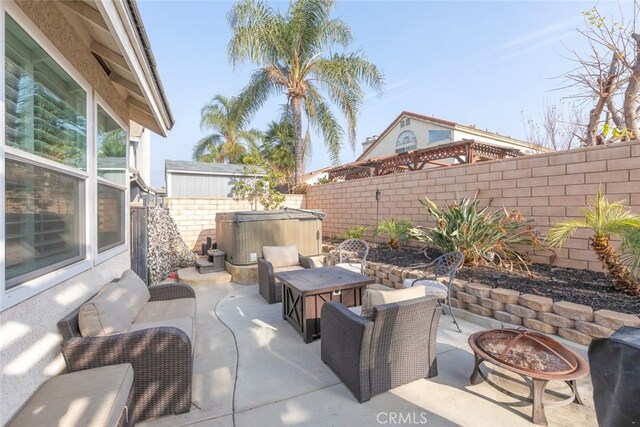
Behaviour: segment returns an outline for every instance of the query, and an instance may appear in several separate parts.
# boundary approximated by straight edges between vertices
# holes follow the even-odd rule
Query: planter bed
[[[607,337],[623,325],[640,326],[640,298],[622,294],[613,288],[606,274],[592,271],[557,267],[540,264],[534,264],[529,267],[533,277],[522,271],[509,271],[488,266],[464,267],[459,270],[452,288],[452,306],[478,315],[494,318],[507,324],[522,325],[529,329],[549,334],[557,334],[567,339],[587,346],[593,338]],[[403,279],[424,277],[426,273],[414,267],[428,262],[415,248],[402,248],[398,250],[382,248],[370,250],[365,274],[375,277],[377,282],[393,288],[401,288]],[[435,259],[440,253],[435,250],[429,252],[431,259]],[[324,249],[328,252],[333,248],[328,244]]]

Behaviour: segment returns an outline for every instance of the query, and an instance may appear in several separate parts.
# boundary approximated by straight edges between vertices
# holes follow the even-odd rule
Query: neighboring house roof
[[[370,144],[356,160],[356,162],[362,160],[370,153],[372,149],[380,143],[383,139],[396,125],[403,117],[408,117],[440,125],[444,127],[476,134],[497,139],[514,144],[523,148],[528,148],[536,151],[545,152],[552,150],[542,146],[495,133],[479,129],[474,126],[468,126],[434,117],[427,116],[407,111],[402,111],[392,122],[379,136],[375,141]]]
[[[314,171],[312,171],[307,173],[302,176],[302,181],[307,181],[313,178],[326,173],[330,170],[334,168],[334,166],[328,166]]]
[[[157,68],[154,56],[135,0],[96,1],[90,0],[56,2],[73,25],[82,26],[91,38],[89,48],[94,56],[114,85],[125,98],[129,108],[130,119],[163,136],[174,126],[174,120]]]
[[[197,174],[216,175],[234,175],[247,176],[245,169],[246,165],[234,164],[212,163],[208,163],[192,161],[166,160],[165,163],[165,170],[167,173],[172,172]],[[257,168],[262,175],[264,172],[261,168]]]

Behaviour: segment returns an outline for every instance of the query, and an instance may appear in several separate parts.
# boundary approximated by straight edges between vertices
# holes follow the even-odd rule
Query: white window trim
[[[0,150],[0,176],[4,177],[6,156],[12,158],[41,165],[61,172],[80,177],[86,177],[85,186],[84,233],[85,259],[43,275],[8,290],[4,288],[6,280],[5,244],[0,244],[0,284],[0,311],[7,309],[73,277],[92,268],[94,264],[95,256],[94,240],[91,231],[97,222],[90,216],[94,209],[89,209],[91,200],[95,200],[95,170],[92,170],[90,159],[95,158],[92,147],[95,143],[93,111],[96,111],[92,87],[74,68],[18,6],[10,2],[0,2],[0,53],[4,71],[5,55],[5,13],[12,17],[30,37],[52,58],[86,92],[87,162],[87,175],[76,169],[72,171],[65,166],[12,147],[6,147],[5,135],[2,131]],[[5,225],[5,186],[4,179],[0,179],[0,228],[4,235]],[[0,76],[0,96],[2,100],[0,110],[0,121],[5,127],[5,74],[2,70]]]
[[[130,191],[128,166],[129,168],[129,135],[130,133],[129,124],[122,121],[119,117],[103,98],[99,94],[94,93],[95,101],[93,115],[93,127],[92,131],[93,141],[92,148],[94,152],[92,164],[94,171],[95,180],[92,184],[93,200],[90,202],[94,212],[91,224],[93,228],[92,233],[95,244],[93,251],[96,266],[116,256],[129,250],[130,244],[130,217],[129,213],[130,209],[129,191]],[[98,105],[126,132],[126,141],[125,186],[117,184],[98,176],[97,171],[97,163],[98,159],[97,150],[97,123]],[[122,244],[99,253],[98,240],[98,225],[97,221],[98,203],[97,191],[98,183],[105,184],[124,191],[124,217],[125,221],[124,240]]]

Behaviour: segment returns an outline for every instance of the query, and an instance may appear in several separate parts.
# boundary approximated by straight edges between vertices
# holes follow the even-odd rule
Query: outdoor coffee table
[[[320,336],[320,318],[322,305],[329,301],[337,301],[349,307],[361,305],[362,291],[367,285],[376,282],[373,278],[338,267],[321,267],[276,273],[275,275],[282,283],[282,298],[283,316],[303,337],[305,343],[309,343]]]
[[[532,423],[547,426],[547,420],[545,414],[545,407],[566,405],[572,403],[583,404],[578,392],[576,380],[587,376],[590,368],[584,358],[545,335],[522,328],[517,329],[496,329],[477,332],[469,337],[469,344],[474,353],[475,359],[475,366],[470,378],[471,384],[476,384],[480,382],[478,375],[490,385],[509,396],[533,403],[532,416]],[[480,370],[480,364],[485,361],[509,371],[519,374],[529,383],[531,388],[530,397],[521,396],[506,389],[489,380],[487,376]],[[544,396],[546,385],[553,380],[562,380],[569,386],[571,393],[567,398],[560,401],[546,402]]]

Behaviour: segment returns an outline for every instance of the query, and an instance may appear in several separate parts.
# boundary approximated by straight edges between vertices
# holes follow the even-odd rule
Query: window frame
[[[21,28],[29,36],[86,92],[86,143],[87,167],[85,172],[15,148],[6,146],[6,137],[3,131],[0,146],[0,176],[5,177],[5,159],[8,158],[84,179],[84,209],[80,211],[84,216],[84,231],[80,233],[85,244],[84,257],[76,262],[27,281],[9,289],[5,289],[6,279],[5,243],[0,245],[0,283],[3,283],[0,293],[0,311],[3,311],[87,270],[93,269],[95,257],[94,239],[92,233],[92,227],[97,222],[91,219],[91,201],[95,199],[96,188],[95,179],[96,172],[95,167],[89,160],[95,158],[93,129],[95,125],[92,113],[95,108],[93,88],[15,3],[3,1],[0,7],[0,54],[2,58],[3,71],[0,75],[0,95],[2,102],[0,109],[0,121],[5,127],[5,71],[6,15],[10,16]],[[5,231],[5,178],[0,180],[0,229]]]
[[[92,189],[94,197],[90,205],[94,207],[94,214],[91,222],[93,226],[92,234],[95,243],[94,248],[94,253],[95,265],[98,265],[120,254],[129,250],[129,245],[130,233],[127,232],[130,226],[130,215],[127,214],[129,203],[129,183],[130,179],[129,164],[129,160],[130,130],[128,124],[125,124],[102,97],[96,93],[92,117],[94,126],[92,132],[93,141],[92,146],[95,154],[92,158],[91,164],[94,170],[95,182]],[[98,106],[125,131],[126,135],[125,148],[125,154],[126,158],[125,165],[125,185],[118,184],[98,175],[98,140],[97,136],[98,128]],[[124,229],[124,242],[111,247],[100,253],[98,245],[98,222],[97,218],[98,210],[98,184],[106,185],[124,191],[124,195],[123,216],[125,220]]]

